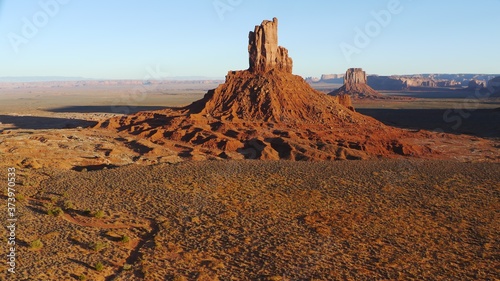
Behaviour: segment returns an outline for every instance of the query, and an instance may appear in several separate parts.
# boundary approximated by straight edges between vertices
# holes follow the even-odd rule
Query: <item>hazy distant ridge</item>
[[[23,83],[36,82],[51,82],[74,81],[151,81],[156,79],[147,80],[147,79],[142,80],[138,79],[100,79],[81,77],[76,77],[54,76],[31,76],[27,77],[0,77],[0,82],[9,82],[14,83],[19,82]],[[160,80],[174,81],[207,80],[222,80],[225,78],[219,77],[193,76],[174,76],[172,77],[166,77]]]

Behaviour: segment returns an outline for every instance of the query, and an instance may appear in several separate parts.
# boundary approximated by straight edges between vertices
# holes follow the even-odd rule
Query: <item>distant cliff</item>
[[[367,78],[367,85],[376,90],[396,91],[409,90],[416,90],[424,88],[429,88],[472,89],[470,85],[486,86],[487,82],[500,75],[472,74],[417,74],[413,75],[395,75],[389,76],[369,75]],[[342,83],[344,74],[324,74],[319,78],[307,78],[307,81],[312,84],[315,83],[327,83],[338,84]]]

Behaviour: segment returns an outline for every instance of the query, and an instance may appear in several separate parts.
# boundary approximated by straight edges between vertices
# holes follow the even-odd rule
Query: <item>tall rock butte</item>
[[[271,21],[264,20],[260,26],[255,26],[255,30],[249,33],[249,43],[248,47],[249,55],[249,65],[250,63],[249,71],[254,72],[266,72],[272,69],[276,69],[285,72],[292,73],[293,62],[291,58],[288,57],[288,50],[278,45],[278,21],[276,17]]]
[[[214,89],[207,92],[203,98],[185,107],[138,113],[130,116],[116,117],[100,123],[97,127],[115,130],[120,134],[128,134],[141,138],[142,145],[148,141],[170,150],[181,158],[198,159],[226,158],[233,159],[249,158],[254,159],[321,160],[377,158],[383,156],[392,157],[404,155],[425,155],[431,153],[431,148],[405,140],[412,140],[416,134],[386,126],[372,118],[360,114],[352,110],[350,97],[346,95],[329,96],[312,88],[302,77],[292,74],[292,62],[286,49],[278,46],[277,19],[263,21],[249,36],[249,68],[245,70],[228,72],[225,82]],[[359,76],[358,70],[348,74],[354,85],[366,85],[366,75]],[[154,154],[156,150],[152,149],[148,154]]]
[[[342,105],[348,108],[352,109],[350,97],[342,96],[332,98],[314,90],[302,77],[292,74],[293,63],[288,54],[288,50],[278,45],[278,21],[275,17],[272,21],[264,20],[260,26],[256,26],[254,31],[249,33],[249,42],[248,46],[249,58],[249,69],[241,71],[229,71],[226,77],[225,83],[207,93],[203,99],[194,103],[189,107],[191,112],[226,120],[255,120],[279,122],[286,120],[316,122],[321,119],[334,119],[325,106],[332,108]]]
[[[343,95],[347,95],[353,98],[358,99],[379,99],[385,97],[367,85],[367,77],[365,72],[360,68],[351,68],[346,71],[344,78],[344,85],[340,88],[329,93],[329,95],[336,96]]]

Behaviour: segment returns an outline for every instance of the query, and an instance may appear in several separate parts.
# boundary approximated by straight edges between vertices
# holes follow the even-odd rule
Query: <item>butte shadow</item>
[[[87,106],[67,106],[65,107],[51,108],[44,111],[56,113],[117,113],[134,114],[143,111],[150,111],[167,109],[171,107],[157,106],[144,106],[122,105],[100,105],[98,106],[91,105]]]
[[[98,123],[94,121],[83,120],[79,119],[55,118],[51,117],[29,116],[20,116],[4,115],[0,115],[0,123],[5,124],[11,124],[14,126],[6,129],[31,129],[35,130],[48,129],[65,129],[81,127],[89,127],[94,126]]]

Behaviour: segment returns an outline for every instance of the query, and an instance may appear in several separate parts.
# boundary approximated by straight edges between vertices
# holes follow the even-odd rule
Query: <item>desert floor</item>
[[[89,172],[64,171],[47,169],[18,171],[18,188],[17,271],[15,280],[76,280],[84,275],[89,280],[449,280],[495,280],[499,275],[500,223],[498,211],[500,207],[500,168],[499,164],[393,160],[389,161],[326,162],[200,161],[144,166],[131,165],[115,169]],[[30,245],[38,239],[44,244],[39,248]],[[6,278],[6,268],[4,263],[0,278]],[[104,265],[100,271],[96,270],[97,263]],[[6,221],[6,213],[2,212],[2,220]]]
[[[457,161],[428,161],[412,159],[335,162],[243,161],[182,161],[153,144],[117,136],[110,132],[87,131],[84,127],[112,116],[187,104],[202,97],[205,91],[217,85],[189,85],[179,88],[151,89],[144,95],[134,94],[133,88],[120,86],[115,87],[6,89],[0,90],[0,182],[7,186],[7,167],[16,167],[17,246],[16,276],[9,275],[5,261],[1,266],[0,280],[165,280],[497,280],[500,266],[500,166],[491,162],[465,163]],[[457,97],[420,95],[426,97],[410,101],[389,100],[355,102],[357,111],[374,117],[387,124],[410,129],[429,129],[458,134],[465,133],[496,140],[500,137],[500,99],[479,100],[466,96]],[[8,233],[4,231],[1,253],[6,258]],[[3,187],[2,206],[7,209],[7,189]],[[167,155],[161,165],[155,160],[158,155]],[[107,165],[95,165],[104,158],[112,161]],[[7,213],[5,209],[0,216],[7,226]],[[146,146],[152,149],[147,155],[142,149]]]

